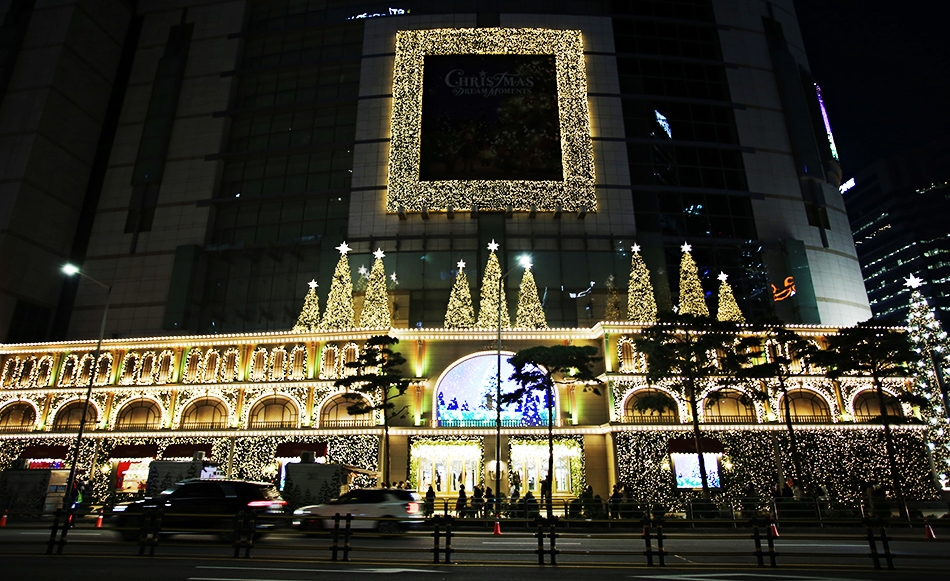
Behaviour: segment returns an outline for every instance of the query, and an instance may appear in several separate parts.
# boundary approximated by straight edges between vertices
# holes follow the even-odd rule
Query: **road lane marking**
[[[512,545],[537,545],[537,540],[526,540],[524,541],[482,541],[482,544],[494,544],[503,545],[507,544]],[[563,545],[580,545],[580,542],[560,542],[556,542],[558,546]]]
[[[305,568],[256,567],[209,566],[208,566],[197,566],[196,569],[226,570],[249,571],[270,571],[293,572],[337,572],[360,573],[404,573],[408,572],[417,573],[432,573],[437,572],[431,570],[390,567],[365,568],[351,569],[327,569]]]
[[[77,531],[68,533],[68,536],[100,536],[104,533],[100,532],[85,532]],[[20,535],[41,535],[48,536],[50,535],[49,531],[30,531],[28,532],[19,532]]]

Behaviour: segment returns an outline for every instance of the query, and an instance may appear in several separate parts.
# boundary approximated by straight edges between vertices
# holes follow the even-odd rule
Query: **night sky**
[[[883,2],[879,0],[794,0],[812,74],[820,84],[846,180],[862,168],[881,158],[900,153],[939,138],[946,138],[950,125],[947,111],[950,98],[950,43],[948,39],[945,12],[935,9],[942,3],[920,2]]]

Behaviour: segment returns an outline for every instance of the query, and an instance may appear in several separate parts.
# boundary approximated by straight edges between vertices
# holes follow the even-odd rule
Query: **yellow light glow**
[[[538,211],[595,211],[594,167],[581,32],[576,30],[483,28],[479,29],[438,29],[401,31],[397,33],[394,69],[388,191],[386,208],[388,212],[438,210],[475,207],[485,209],[530,211],[533,207]],[[424,56],[450,54],[542,54],[555,56],[564,181],[503,181],[471,180],[419,181]]]

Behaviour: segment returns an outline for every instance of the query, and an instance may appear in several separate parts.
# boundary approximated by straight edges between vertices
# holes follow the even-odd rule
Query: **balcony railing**
[[[758,419],[753,415],[706,415],[703,419],[703,423],[714,424],[749,424],[756,423]]]
[[[793,414],[791,417],[793,423],[811,423],[815,424],[820,423],[831,423],[832,419],[830,415],[799,415]]]
[[[471,428],[475,427],[488,428],[495,428],[497,424],[495,420],[438,420],[438,427],[459,428]],[[520,420],[514,419],[502,419],[501,423],[501,427],[547,427],[546,423],[530,426]],[[561,425],[555,417],[555,426]]]
[[[297,425],[296,421],[287,420],[265,421],[254,420],[249,423],[249,429],[279,429],[296,428]]]
[[[623,419],[623,423],[634,424],[664,424],[666,425],[679,423],[675,416],[667,415],[626,415]]]
[[[80,422],[71,422],[67,423],[54,424],[50,429],[50,431],[57,432],[63,432],[78,431],[80,426]],[[84,429],[87,431],[96,429],[98,422],[94,420],[92,421],[86,421]]]
[[[358,420],[323,420],[319,423],[319,427],[324,428],[359,428],[374,427],[376,424],[374,420],[370,419],[362,419]]]
[[[6,425],[0,426],[0,432],[4,433],[17,432],[31,432],[35,424],[31,423],[30,424],[18,425]],[[77,426],[78,429],[78,423]]]
[[[114,430],[119,431],[144,431],[157,430],[161,428],[161,424],[154,422],[134,422],[128,421],[126,422],[119,422],[115,425]]]
[[[213,422],[181,422],[179,429],[186,430],[218,430],[227,429],[227,423],[223,421]]]

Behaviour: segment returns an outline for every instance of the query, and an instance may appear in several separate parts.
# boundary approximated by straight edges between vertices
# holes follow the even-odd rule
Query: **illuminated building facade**
[[[840,175],[790,0],[752,5],[732,0],[545,2],[405,2],[397,7],[369,2],[260,0],[208,1],[115,3],[108,11],[79,0],[55,8],[14,1],[4,21],[17,41],[9,52],[0,135],[22,163],[2,166],[14,219],[0,240],[4,276],[0,298],[0,334],[9,342],[91,337],[98,328],[102,295],[93,284],[63,281],[57,267],[71,257],[86,273],[113,286],[107,337],[276,331],[291,328],[310,280],[316,279],[323,301],[342,240],[352,245],[355,268],[379,247],[390,256],[396,327],[439,326],[460,259],[476,278],[486,262],[486,243],[499,242],[502,272],[521,254],[531,253],[548,323],[557,327],[588,327],[605,318],[608,277],[623,281],[633,243],[641,246],[662,311],[678,303],[675,275],[680,245],[689,240],[711,303],[718,273],[728,273],[740,307],[751,320],[772,313],[793,324],[847,325],[869,317],[869,310],[843,204],[837,190]]]
[[[0,349],[0,467],[58,468],[69,462],[87,386],[93,381],[91,407],[79,463],[93,481],[96,503],[120,500],[139,493],[153,459],[189,458],[199,450],[226,475],[256,479],[277,479],[282,463],[298,460],[301,450],[370,472],[382,470],[382,458],[390,458],[391,478],[424,490],[431,484],[442,498],[455,498],[460,485],[494,484],[496,430],[493,393],[497,361],[494,331],[429,329],[391,329],[407,361],[402,370],[412,385],[395,403],[407,413],[389,421],[390,447],[386,451],[380,415],[350,415],[341,389],[333,386],[372,332],[279,333],[107,340],[96,363],[92,341],[8,345]],[[623,483],[635,498],[681,506],[697,486],[683,464],[696,456],[690,447],[689,406],[673,383],[645,381],[643,357],[632,344],[643,325],[619,322],[581,329],[507,330],[502,333],[503,356],[528,346],[560,344],[591,345],[607,353],[598,371],[606,386],[599,395],[572,384],[559,386],[553,398],[556,497],[574,498],[589,484],[604,498],[615,483]],[[877,399],[869,378],[826,379],[819,371],[795,363],[788,395],[796,434],[810,481],[825,485],[836,498],[855,502],[865,484],[888,481]],[[792,475],[787,429],[780,418],[785,405],[777,389],[764,401],[751,401],[743,384],[711,398],[712,381],[698,397],[712,488],[724,497],[767,496],[774,483]],[[522,495],[531,490],[537,495],[547,468],[547,401],[538,395],[503,408],[500,447],[502,490],[508,494],[518,473]],[[925,425],[903,422],[893,426],[903,484],[907,498],[932,498],[938,487],[927,450]],[[669,399],[664,409],[639,410],[637,399],[660,395]],[[834,328],[800,327],[794,330],[817,343]],[[905,378],[890,378],[884,385],[889,395],[906,388]],[[897,403],[887,413],[893,416],[917,415],[919,410]],[[502,376],[507,378],[511,368],[503,358]]]

